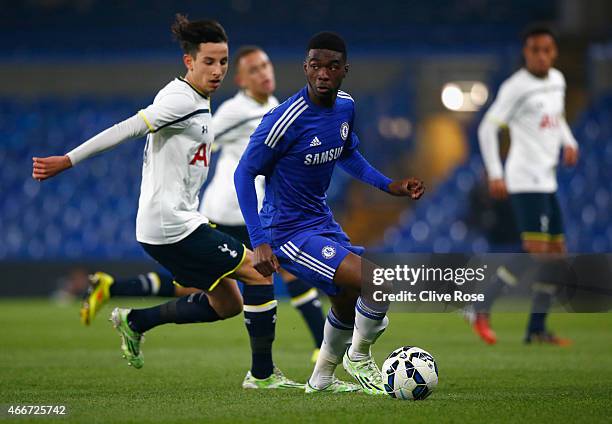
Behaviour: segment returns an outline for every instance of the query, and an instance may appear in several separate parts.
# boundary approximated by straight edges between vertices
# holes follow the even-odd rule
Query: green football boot
[[[305,389],[305,394],[318,393],[337,393],[354,392],[358,392],[362,390],[361,386],[356,384],[342,381],[338,379],[334,379],[334,381],[323,389],[317,389],[310,385],[309,380],[307,383]]]
[[[282,372],[276,367],[274,367],[273,372],[270,376],[264,379],[258,379],[252,376],[251,372],[248,371],[243,381],[242,386],[245,389],[304,389],[304,384],[293,381],[284,376]]]
[[[115,329],[119,332],[122,341],[121,345],[121,349],[123,353],[123,357],[128,360],[128,365],[138,369],[143,368],[144,362],[143,353],[140,348],[140,344],[144,341],[143,335],[131,329],[127,321],[127,317],[131,309],[115,308],[112,312],[109,320],[113,325]]]
[[[347,350],[343,359],[343,366],[348,373],[361,385],[364,392],[371,395],[386,395],[381,372],[371,356],[361,361],[354,361],[350,359]]]

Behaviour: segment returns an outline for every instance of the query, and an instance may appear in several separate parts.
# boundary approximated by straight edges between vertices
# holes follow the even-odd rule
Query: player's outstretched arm
[[[409,178],[394,181],[387,177],[371,165],[359,152],[356,148],[342,156],[339,162],[339,166],[353,177],[395,196],[408,196],[415,200],[419,199],[423,194],[425,189],[422,181],[416,178]]]
[[[118,123],[93,137],[70,152],[63,156],[52,156],[43,158],[33,157],[33,170],[32,175],[35,180],[42,181],[52,177],[70,168],[79,162],[104,151],[108,150],[125,141],[145,135],[149,130],[144,120],[137,114],[126,120]]]

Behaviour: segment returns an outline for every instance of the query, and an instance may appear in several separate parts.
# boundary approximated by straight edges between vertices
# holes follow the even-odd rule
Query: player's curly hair
[[[207,19],[195,21],[190,21],[184,14],[176,14],[174,22],[171,29],[175,39],[179,42],[184,53],[189,54],[195,57],[199,48],[199,43],[227,43],[228,39],[227,35],[223,27],[216,21]]]

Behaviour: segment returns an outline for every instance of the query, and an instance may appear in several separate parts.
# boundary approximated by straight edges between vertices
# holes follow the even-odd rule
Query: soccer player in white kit
[[[215,133],[215,143],[213,150],[221,148],[214,175],[204,193],[200,208],[200,212],[209,219],[215,228],[237,239],[250,249],[250,238],[238,202],[233,180],[235,170],[252,134],[259,124],[262,118],[269,110],[278,105],[278,101],[273,95],[275,88],[275,79],[273,66],[268,56],[259,46],[244,46],[234,55],[235,81],[241,90],[231,98],[221,104],[214,114],[212,122]],[[180,296],[194,292],[193,288],[184,287],[173,284],[172,279],[162,273],[151,272],[134,277],[121,279],[115,279],[107,273],[97,272],[92,276],[90,289],[83,303],[81,314],[83,323],[88,325],[110,297],[119,296]],[[289,273],[281,269],[280,274],[287,286],[292,305],[300,312],[310,331],[315,343],[315,349],[311,359],[315,362],[322,341],[325,322],[317,290]],[[256,185],[260,206],[263,201],[265,180],[262,176],[257,178]]]
[[[148,254],[171,272],[180,284],[203,290],[159,306],[137,310],[117,308],[111,313],[111,321],[121,336],[123,353],[130,366],[141,368],[144,362],[140,343],[144,332],[156,326],[168,323],[212,322],[238,315],[243,309],[252,349],[252,366],[243,383],[244,388],[301,388],[305,387],[286,378],[273,364],[271,350],[275,332],[276,306],[271,278],[263,278],[252,266],[252,252],[234,238],[211,227],[206,217],[198,212],[200,190],[207,177],[214,132],[209,97],[220,85],[226,74],[228,65],[228,39],[221,25],[212,20],[191,21],[178,14],[172,29],[184,52],[183,59],[187,72],[184,78],[175,78],[159,92],[151,105],[129,118],[100,133],[65,155],[33,159],[33,177],[40,181],[52,177],[89,157],[109,149],[125,141],[147,135],[143,161],[141,190],[136,226],[136,237]],[[239,292],[235,278],[244,283],[243,296]]]
[[[502,84],[495,100],[482,120],[478,132],[481,151],[489,179],[490,195],[496,199],[503,199],[509,196],[520,233],[524,252],[532,254],[558,253],[563,254],[566,250],[561,212],[556,195],[557,187],[556,172],[560,150],[563,150],[563,161],[566,166],[574,166],[578,158],[578,145],[564,117],[564,109],[566,85],[563,74],[552,66],[558,54],[555,36],[550,29],[542,26],[533,26],[525,32],[523,50],[525,65]],[[553,276],[543,266],[538,279],[538,284],[534,286],[534,302],[525,340],[528,344],[534,341],[563,345],[570,342],[555,336],[546,329],[545,320],[554,289],[550,284],[558,281],[546,281]],[[515,270],[506,267],[499,273],[484,307],[477,311],[475,330],[484,341],[491,344],[495,343],[496,337],[489,324],[489,308],[505,284],[512,285],[517,281]],[[509,126],[511,144],[506,163],[502,166],[499,151],[498,129],[503,126]]]

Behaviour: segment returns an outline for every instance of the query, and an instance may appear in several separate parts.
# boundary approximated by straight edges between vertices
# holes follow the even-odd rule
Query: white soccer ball
[[[387,358],[383,364],[381,370],[385,389],[388,395],[393,398],[405,400],[420,400],[424,399],[430,395],[438,383],[438,369],[435,360],[431,354],[421,348],[406,346],[394,350]]]

